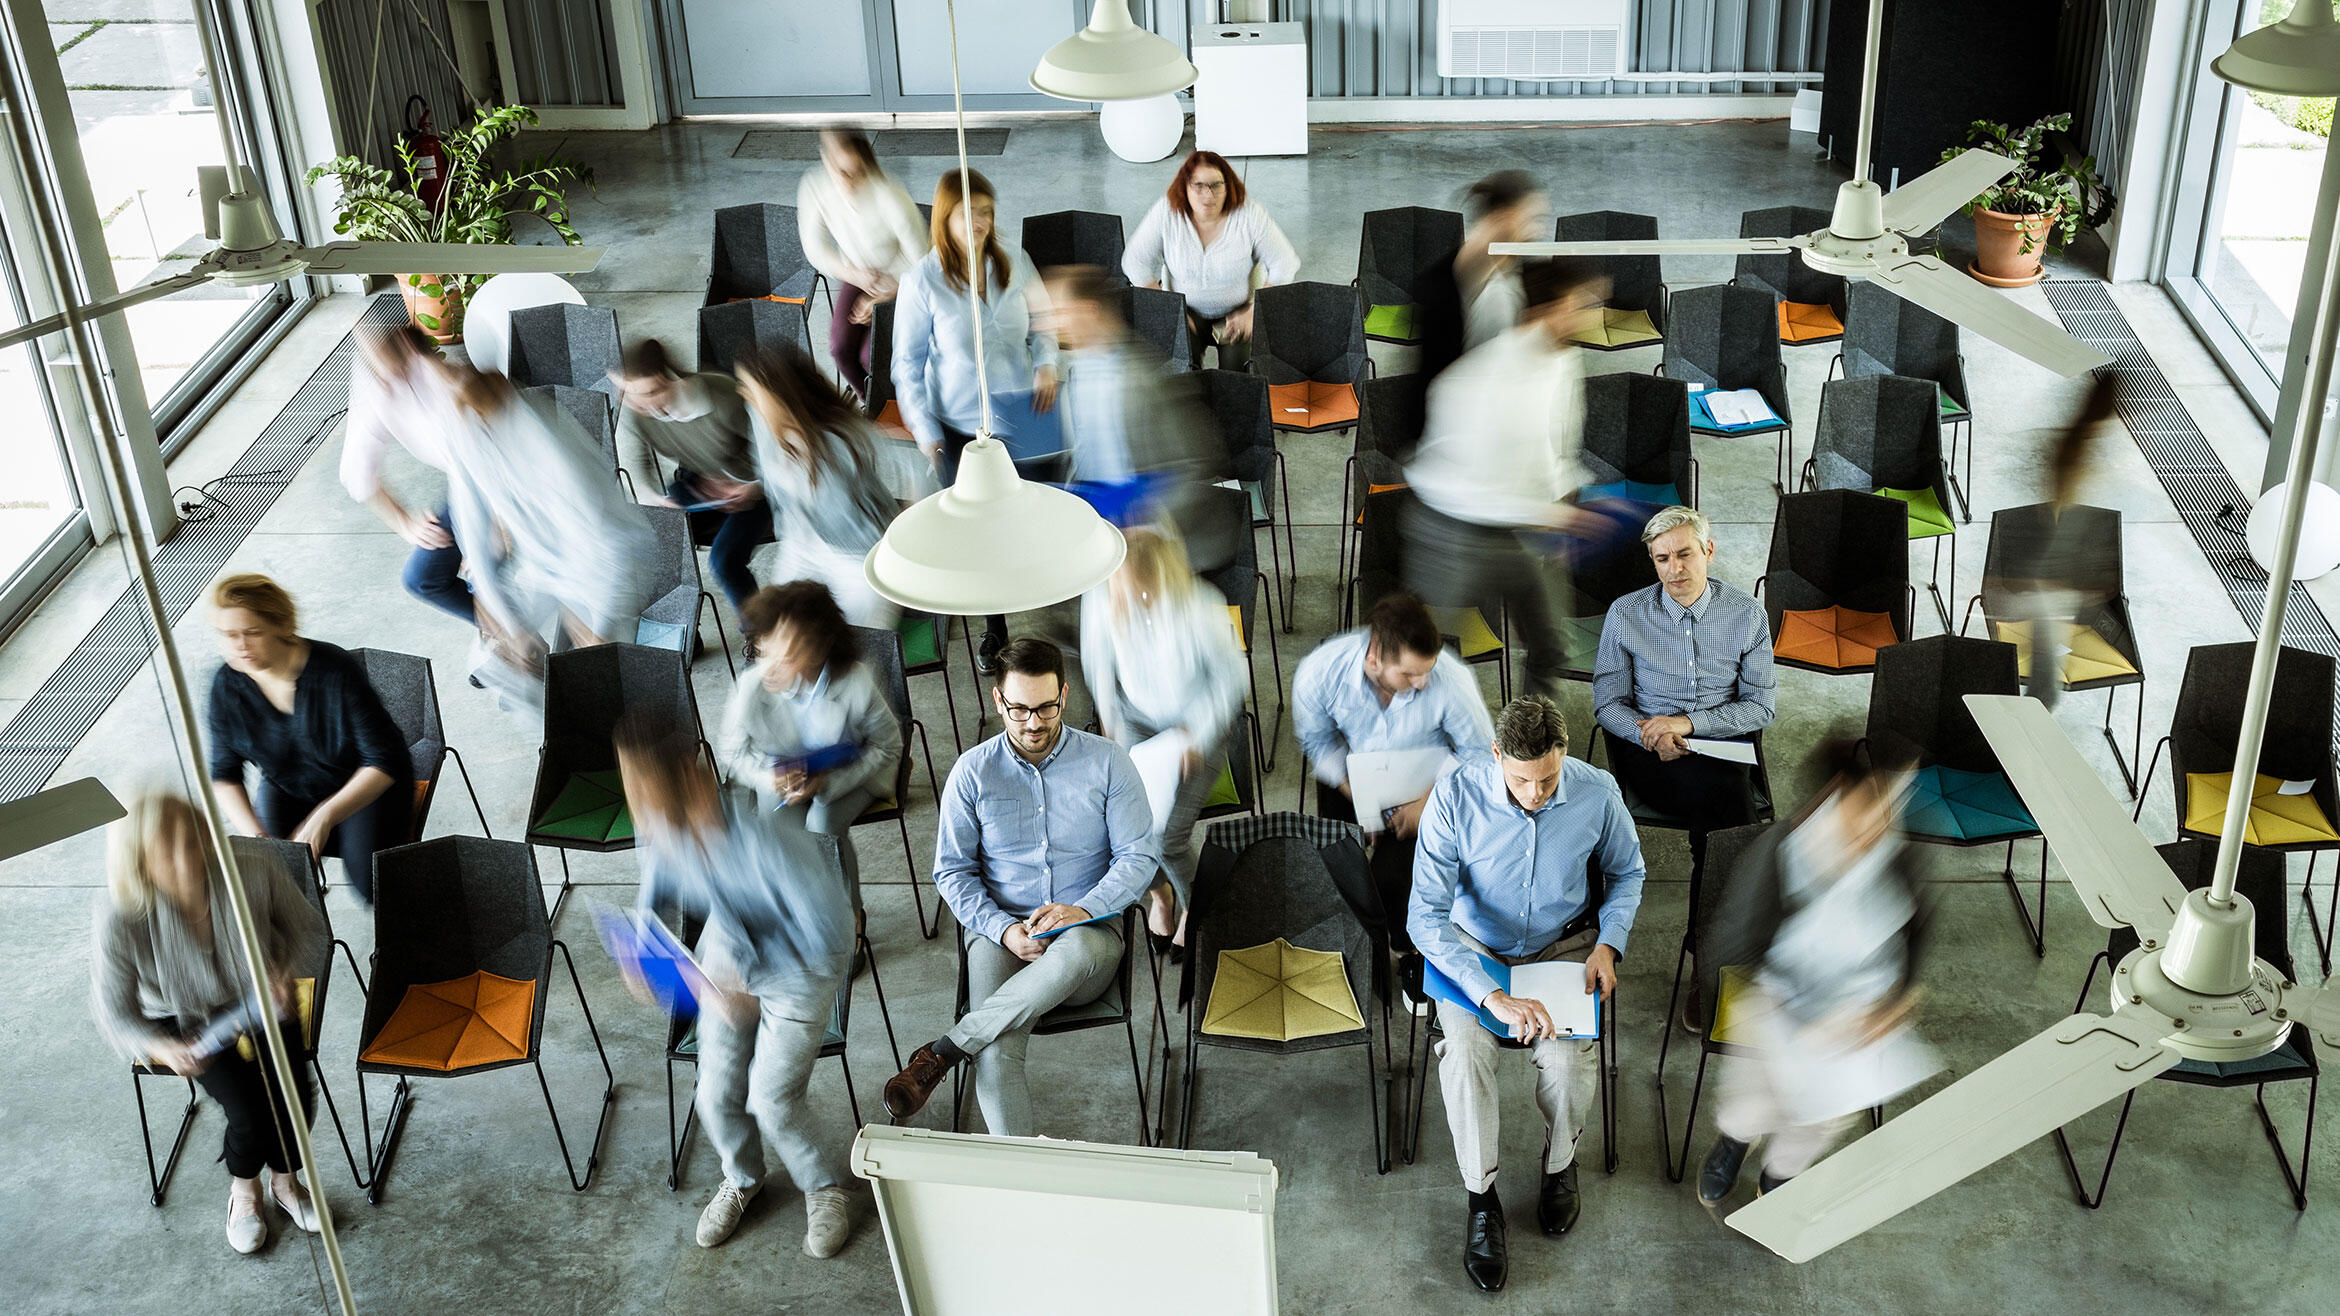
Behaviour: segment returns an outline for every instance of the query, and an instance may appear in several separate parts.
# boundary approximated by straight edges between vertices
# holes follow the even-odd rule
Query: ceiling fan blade
[[[359,242],[339,242],[300,252],[311,274],[392,275],[414,274],[481,275],[521,272],[571,274],[592,271],[603,254],[604,248],[540,245]]]
[[[2285,991],[2282,1000],[2283,1008],[2329,1046],[2340,1046],[2340,986],[2329,985],[2315,989],[2301,987]]]
[[[2008,695],[1967,695],[1966,704],[2096,922],[2108,928],[2129,927],[2148,939],[2165,940],[2185,897],[2185,889],[2058,725],[2051,711],[2034,698]]]
[[[1810,235],[1694,240],[1637,240],[1586,242],[1538,242],[1490,244],[1491,254],[1537,257],[1566,256],[1654,255],[1662,256],[1775,254],[1810,245]]]
[[[2061,376],[2072,377],[2112,362],[2108,355],[2077,340],[2058,327],[2009,302],[1999,294],[1930,256],[1905,256],[1879,265],[1871,277],[1907,300],[1995,342]]]
[[[2180,1056],[2160,1044],[2169,1024],[2141,1010],[2108,1016],[2073,1015],[2014,1048],[1875,1131],[1729,1216],[1725,1222],[1792,1262],[1805,1262],[1970,1176],[2031,1141],[2142,1084],[2177,1063]]]
[[[2016,162],[1988,151],[1973,148],[1904,184],[1882,199],[1885,228],[1905,234],[1925,233],[2016,169]]]
[[[135,287],[90,304],[81,311],[79,319],[87,321],[167,296],[208,281],[208,271],[199,268]],[[66,328],[70,321],[66,314],[60,313],[27,323],[0,334],[0,348],[10,347]]]
[[[5,860],[92,829],[125,816],[125,809],[96,778],[84,778],[0,804],[0,860]]]

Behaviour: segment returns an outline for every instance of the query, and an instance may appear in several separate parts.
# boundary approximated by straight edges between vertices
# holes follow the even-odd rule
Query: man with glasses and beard
[[[1021,638],[1000,648],[992,696],[1007,725],[1003,733],[968,750],[954,766],[944,789],[933,879],[956,917],[965,940],[969,1009],[946,1035],[919,1048],[884,1088],[884,1103],[897,1124],[919,1112],[955,1065],[972,1060],[977,1100],[990,1134],[1017,1136],[1034,1134],[1024,1060],[1033,1025],[1055,1007],[1095,1000],[1110,987],[1123,955],[1123,939],[1115,916],[1135,902],[1153,879],[1160,858],[1151,842],[1152,814],[1140,775],[1126,751],[1105,738],[1063,726],[1065,687],[1063,653],[1047,641]]]

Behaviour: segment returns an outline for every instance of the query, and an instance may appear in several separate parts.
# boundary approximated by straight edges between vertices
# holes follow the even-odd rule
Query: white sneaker
[[[240,1254],[252,1254],[266,1241],[267,1227],[262,1213],[257,1180],[232,1180],[226,1235],[232,1248]]]
[[[842,1186],[830,1186],[813,1190],[806,1195],[807,1227],[803,1249],[806,1255],[818,1259],[834,1257],[849,1239],[852,1229],[851,1198]]]
[[[272,1187],[272,1198],[297,1227],[311,1234],[318,1233],[320,1228],[315,1204],[305,1186],[297,1176],[289,1175],[275,1178]]]
[[[696,1232],[696,1241],[702,1248],[712,1248],[725,1242],[736,1230],[748,1204],[760,1190],[759,1186],[739,1187],[726,1182],[718,1190],[701,1215]]]

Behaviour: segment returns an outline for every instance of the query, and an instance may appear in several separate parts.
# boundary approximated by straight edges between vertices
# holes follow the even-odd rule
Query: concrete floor
[[[1584,1223],[1563,1243],[1533,1233],[1527,1181],[1507,1183],[1515,1224],[1512,1287],[1492,1300],[1471,1291],[1458,1266],[1462,1202],[1434,1092],[1420,1162],[1373,1174],[1358,1056],[1212,1056],[1206,1063],[1195,1143],[1257,1150],[1282,1171],[1278,1249],[1285,1310],[1307,1313],[1553,1308],[1590,1294],[1627,1310],[2325,1312],[2336,1302],[2322,1268],[2340,1249],[2329,1206],[2294,1213],[2243,1094],[2155,1084],[2140,1094],[2108,1204],[2083,1212],[2044,1141],[1806,1267],[1791,1267],[1717,1224],[1660,1171],[1652,1072],[1681,927],[1686,850],[1677,834],[1646,836],[1652,880],[1624,971],[1619,1171],[1587,1174]],[[575,899],[556,930],[573,942],[621,1089],[598,1179],[581,1195],[563,1183],[540,1101],[519,1072],[423,1086],[385,1201],[369,1207],[346,1179],[327,1121],[325,1172],[361,1305],[375,1311],[764,1309],[869,1314],[897,1302],[874,1217],[834,1261],[800,1255],[801,1197],[775,1184],[728,1247],[701,1252],[689,1234],[718,1171],[699,1141],[679,1193],[666,1191],[660,1019],[624,996]],[[87,925],[103,879],[100,841],[91,835],[0,867],[0,1181],[0,1306],[23,1312],[154,1309],[188,1294],[234,1312],[318,1309],[320,1254],[299,1236],[242,1259],[222,1244],[216,1112],[206,1109],[165,1209],[147,1206],[128,1080],[86,1022]],[[1837,177],[1777,123],[1629,128],[1324,132],[1308,159],[1252,161],[1245,175],[1299,247],[1308,277],[1348,279],[1362,210],[1409,202],[1440,204],[1491,167],[1521,166],[1550,181],[1558,209],[1656,209],[1667,236],[1734,233],[1741,207],[1827,201]],[[496,835],[518,834],[533,769],[533,735],[459,680],[465,635],[394,587],[405,546],[338,490],[336,426],[232,565],[276,573],[301,601],[309,634],[430,655],[453,738],[469,760]],[[792,199],[797,164],[731,159],[743,126],[703,124],[558,141],[596,167],[601,188],[574,206],[578,228],[611,254],[581,285],[634,333],[686,343],[707,268],[706,211],[739,201]],[[1998,882],[1994,851],[1941,853],[1925,1029],[1953,1067],[1944,1084],[2068,1011],[2099,935],[2061,881],[2049,891],[2049,954],[2034,960]],[[2167,726],[2188,646],[2250,636],[2125,433],[2109,434],[2089,499],[2122,510],[2145,661],[2148,740]],[[1989,509],[2038,499],[2041,443],[2076,401],[2077,389],[1970,338],[1981,448],[1955,603],[1977,587]],[[1132,225],[1172,170],[1115,161],[1082,123],[1018,124],[1006,154],[980,162],[1000,188],[1002,220],[1071,207],[1120,210]],[[873,827],[860,836],[872,934],[905,1047],[948,1025],[951,956],[916,933],[896,835]],[[2130,285],[2113,294],[2244,485],[2254,485],[2266,437],[2159,291]],[[1121,1038],[1094,1033],[1042,1041],[1033,1050],[1042,1126],[1056,1136],[1117,1142],[1135,1131]],[[189,485],[223,471],[357,315],[356,298],[314,309],[172,468]],[[1342,441],[1289,438],[1301,567],[1295,635],[1279,636],[1285,671],[1331,628]],[[1773,512],[1770,446],[1701,441],[1704,497],[1722,545],[1717,573],[1744,585],[1760,572]],[[16,708],[121,586],[124,565],[110,549],[93,556],[0,653],[0,716]],[[58,777],[98,774],[119,792],[172,772],[160,693],[142,681],[115,703]],[[1870,682],[1786,671],[1772,757],[1790,766],[1821,736],[1859,734]],[[575,1146],[587,1129],[597,1071],[574,1000],[560,988],[547,1011],[545,1062]],[[346,978],[335,992],[324,1048],[346,1118],[355,1118],[348,1058],[360,1003]],[[865,1111],[892,1067],[865,987],[850,1055]],[[634,861],[626,854],[576,860],[584,898],[629,901]],[[1506,1133],[1516,1166],[1538,1145],[1525,1065],[1507,1078]],[[1791,381],[1805,450],[1829,348],[1790,352]],[[2106,780],[2115,780],[2089,695],[2068,702],[2065,719]],[[953,746],[934,680],[914,691],[944,772]],[[812,1097],[848,1133],[838,1067],[823,1063]],[[1299,765],[1287,724],[1269,799],[1288,806]],[[1729,276],[1727,260],[1668,262],[1675,286]],[[713,657],[696,668],[702,707],[716,717],[727,681]],[[199,677],[214,661],[198,615],[177,636]],[[338,889],[331,907],[363,959],[370,930]],[[431,833],[475,828],[468,811],[442,793]],[[2146,829],[2165,838],[2173,827],[2166,784],[2147,799]],[[2296,1130],[2306,1094],[2285,1088],[2267,1098],[2283,1127]],[[919,158],[896,169],[924,197],[946,162]],[[923,863],[934,812],[919,786],[910,826]],[[1594,369],[1648,369],[1654,350],[1595,358]],[[2110,1114],[2080,1124],[2083,1148],[2104,1147]],[[1783,808],[1813,785],[1782,766]],[[1581,740],[1591,726],[1582,689],[1568,706]],[[1676,1049],[1675,1119],[1690,1071]],[[397,482],[424,497],[428,484],[411,468]]]

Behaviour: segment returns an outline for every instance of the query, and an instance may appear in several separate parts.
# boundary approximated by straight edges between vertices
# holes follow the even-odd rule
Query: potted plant
[[[2114,198],[2096,174],[2094,156],[2076,156],[2063,150],[2053,135],[2070,131],[2072,116],[2068,113],[2045,117],[2019,130],[1992,121],[1978,120],[1969,125],[1969,147],[1982,147],[2015,162],[2015,170],[1973,199],[1965,208],[1976,224],[1977,257],[1969,272],[1994,287],[2026,287],[2043,277],[2042,250],[2059,251],[2109,218]],[[1969,148],[1952,148],[1943,152],[1942,161],[1952,160]]]
[[[576,181],[592,186],[592,171],[573,159],[547,154],[508,170],[490,159],[496,148],[538,118],[528,106],[483,108],[470,125],[448,131],[441,140],[446,156],[433,201],[424,201],[417,157],[404,137],[396,144],[397,173],[349,155],[312,167],[305,179],[311,186],[331,177],[339,186],[333,232],[360,241],[478,244],[510,243],[515,219],[533,214],[570,245],[580,245],[581,237],[571,225],[565,188]],[[487,276],[420,271],[397,276],[414,325],[442,344],[459,339],[464,295]]]

